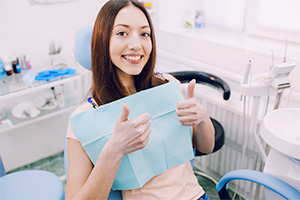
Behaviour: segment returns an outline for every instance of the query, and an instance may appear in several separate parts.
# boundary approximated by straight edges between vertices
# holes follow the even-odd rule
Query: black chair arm
[[[167,74],[170,74],[180,81],[182,83],[187,83],[193,79],[195,79],[197,83],[203,84],[218,88],[223,90],[223,98],[224,100],[228,100],[230,97],[230,88],[228,84],[225,81],[218,77],[214,75],[207,73],[199,71],[179,71],[175,72],[171,72]]]

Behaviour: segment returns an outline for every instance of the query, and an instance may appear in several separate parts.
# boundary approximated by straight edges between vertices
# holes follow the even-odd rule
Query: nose
[[[136,51],[141,49],[141,42],[139,36],[136,34],[135,34],[131,36],[130,41],[128,45],[128,48],[132,50],[135,50]]]

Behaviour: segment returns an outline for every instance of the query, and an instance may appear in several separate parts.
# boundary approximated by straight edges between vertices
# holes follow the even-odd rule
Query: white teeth
[[[142,58],[140,57],[142,56],[124,56],[125,58],[129,60],[136,61]]]

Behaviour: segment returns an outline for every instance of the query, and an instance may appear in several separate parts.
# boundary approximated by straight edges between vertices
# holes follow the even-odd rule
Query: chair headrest
[[[91,37],[93,29],[92,25],[87,27],[85,27],[77,31],[76,35],[75,33],[74,46],[74,54],[76,59],[80,65],[89,70],[91,70]]]

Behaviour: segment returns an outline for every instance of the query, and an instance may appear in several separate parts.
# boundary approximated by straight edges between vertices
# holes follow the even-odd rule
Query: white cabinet
[[[28,88],[21,83],[6,81],[6,85],[2,84],[2,95],[0,92],[0,115],[2,123],[0,126],[0,152],[6,171],[8,171],[63,151],[66,131],[69,116],[72,112],[86,97],[89,84],[89,73],[85,71],[77,71],[75,75],[67,77],[62,79],[49,82],[36,82]],[[43,95],[49,95],[55,98],[54,90],[58,88],[63,90],[62,106],[52,104],[48,109],[37,106],[38,100],[43,99]],[[17,109],[15,107],[25,102],[32,102],[37,113],[27,115],[26,107],[19,115],[12,111]],[[58,99],[54,100],[58,104]]]

